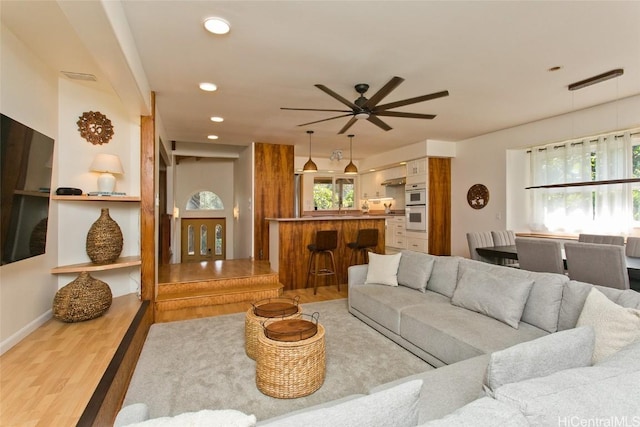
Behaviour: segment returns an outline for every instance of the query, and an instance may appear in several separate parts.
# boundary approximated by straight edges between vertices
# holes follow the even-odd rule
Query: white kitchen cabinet
[[[420,159],[412,160],[407,162],[406,167],[406,173],[407,177],[411,176],[422,175],[426,175],[427,171],[427,160],[425,157]]]
[[[384,197],[384,187],[380,184],[383,180],[383,174],[378,171],[374,172],[371,172],[360,175],[361,197],[363,199],[376,198],[380,197]]]
[[[405,232],[406,234],[405,216],[396,216],[388,218],[387,225],[387,241],[386,245],[392,247],[402,249],[406,249],[406,239]]]
[[[406,231],[406,249],[418,252],[428,253],[428,234],[425,232],[414,232]]]

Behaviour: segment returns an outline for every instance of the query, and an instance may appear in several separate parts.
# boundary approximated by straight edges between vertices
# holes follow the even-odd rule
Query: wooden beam
[[[155,295],[155,271],[156,267],[155,234],[155,93],[151,92],[152,110],[151,116],[141,116],[141,151],[140,155],[141,179],[141,294],[141,299],[151,301],[153,306]]]

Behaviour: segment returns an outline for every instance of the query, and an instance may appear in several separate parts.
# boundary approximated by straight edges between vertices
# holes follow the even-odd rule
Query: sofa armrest
[[[136,403],[124,407],[119,411],[117,415],[114,423],[114,427],[122,427],[137,423],[143,422],[149,420],[150,416],[149,414],[149,410],[146,404],[142,403]]]
[[[348,287],[351,288],[352,286],[364,284],[367,278],[368,266],[366,263],[361,265],[356,265],[348,267]]]

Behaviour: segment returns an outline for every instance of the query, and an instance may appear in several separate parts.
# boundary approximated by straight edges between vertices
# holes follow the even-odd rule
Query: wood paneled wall
[[[294,147],[289,145],[281,145],[262,143],[255,143],[255,185],[254,203],[254,235],[255,247],[254,260],[269,260],[269,226],[265,218],[290,218],[294,216]]]
[[[428,167],[429,175],[429,188],[428,243],[428,253],[435,255],[451,255],[451,158],[428,158],[429,163]]]

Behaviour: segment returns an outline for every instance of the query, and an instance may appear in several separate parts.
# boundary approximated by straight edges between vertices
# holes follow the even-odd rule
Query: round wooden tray
[[[317,332],[317,324],[310,321],[297,318],[298,319],[289,319],[273,322],[265,326],[265,336],[270,339],[277,341],[292,342],[304,340],[314,336]]]
[[[283,317],[292,315],[298,312],[298,307],[295,303],[279,302],[271,302],[260,305],[254,307],[254,314],[259,317],[268,318]]]

